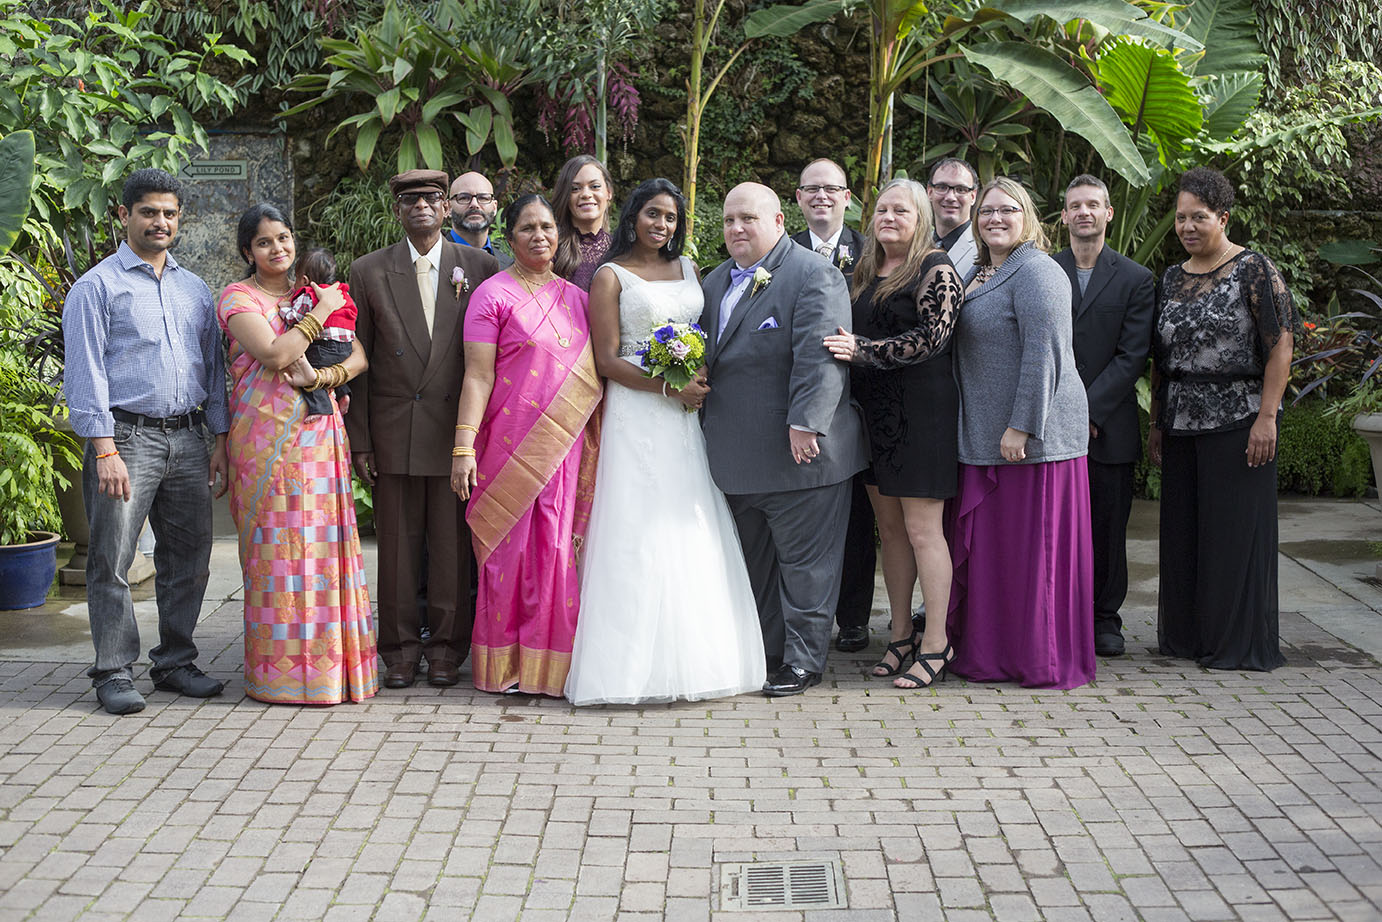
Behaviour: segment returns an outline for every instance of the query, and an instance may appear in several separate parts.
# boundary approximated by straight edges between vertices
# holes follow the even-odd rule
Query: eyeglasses
[[[1023,208],[1013,206],[987,207],[981,207],[978,211],[978,215],[985,218],[998,215],[1006,218],[1022,212]]]
[[[814,195],[821,191],[823,191],[830,195],[836,195],[847,190],[846,186],[827,184],[812,184],[798,187],[798,190],[808,195]]]
[[[487,205],[495,201],[495,195],[490,193],[480,193],[476,194],[464,193],[456,193],[450,197],[452,201],[463,206],[469,205],[472,200],[479,205]]]
[[[397,202],[406,207],[413,207],[420,199],[429,205],[435,205],[444,199],[444,193],[437,191],[429,191],[427,192],[407,192],[399,193],[396,197]]]
[[[975,191],[975,187],[971,185],[954,185],[946,183],[940,183],[934,182],[929,184],[931,189],[943,196],[952,193],[960,196],[967,195]]]

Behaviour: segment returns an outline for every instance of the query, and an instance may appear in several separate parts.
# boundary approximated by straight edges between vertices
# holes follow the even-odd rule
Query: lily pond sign
[[[180,174],[183,178],[191,180],[242,181],[248,179],[247,170],[248,160],[202,160],[190,162],[181,169]]]

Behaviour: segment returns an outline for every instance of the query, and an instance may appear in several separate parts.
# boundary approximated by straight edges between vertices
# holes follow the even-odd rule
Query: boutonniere
[[[838,269],[843,270],[847,269],[854,264],[854,259],[847,245],[841,245],[837,247],[836,264]]]
[[[453,268],[451,280],[455,288],[455,296],[458,300],[461,295],[462,291],[469,292],[470,288],[469,282],[462,268],[458,266]]]
[[[754,296],[769,285],[772,279],[771,275],[764,267],[760,266],[755,270],[753,277],[753,281],[750,293],[750,297]]]

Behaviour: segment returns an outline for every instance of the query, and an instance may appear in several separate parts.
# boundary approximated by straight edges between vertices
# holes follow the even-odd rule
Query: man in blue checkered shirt
[[[74,282],[64,306],[65,388],[73,429],[87,440],[83,465],[83,492],[91,529],[87,577],[89,619],[96,656],[89,673],[102,706],[113,715],[141,711],[146,703],[132,683],[132,669],[141,649],[127,577],[141,527],[147,517],[155,536],[156,590],[160,643],[149,652],[154,688],[199,697],[219,695],[224,685],[196,667],[197,650],[192,637],[207,585],[212,537],[211,487],[220,479],[218,496],[226,491],[228,410],[221,338],[208,285],[169,254],[181,217],[181,186],[173,176],[161,170],[140,169],[125,181],[119,215],[127,235],[117,251]]]

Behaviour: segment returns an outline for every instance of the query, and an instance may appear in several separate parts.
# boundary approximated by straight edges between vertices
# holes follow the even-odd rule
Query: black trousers
[[[1277,480],[1276,461],[1254,468],[1247,466],[1245,453],[1250,429],[1243,428],[1221,432],[1164,437],[1160,535],[1159,647],[1162,654],[1196,660],[1204,667],[1239,670],[1271,670],[1286,662],[1279,650]]]
[[[839,628],[867,626],[871,613],[875,588],[876,552],[874,515],[861,472],[852,478],[849,518],[846,533],[839,597],[835,612],[835,620]]]
[[[1119,611],[1126,597],[1128,586],[1128,571],[1126,537],[1133,495],[1133,464],[1105,464],[1090,460],[1088,466],[1091,501],[1091,524],[1093,571],[1094,633],[1121,632],[1122,622]]]

